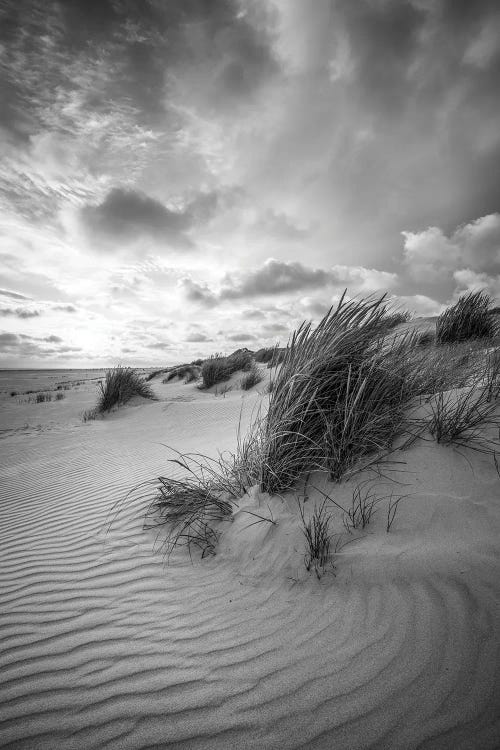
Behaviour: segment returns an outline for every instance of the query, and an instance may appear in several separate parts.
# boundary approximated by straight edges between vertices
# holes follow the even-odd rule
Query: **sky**
[[[349,297],[381,294],[418,316],[436,315],[465,291],[481,288],[500,299],[500,4],[495,0],[141,0],[1,0],[0,15],[0,367],[154,366],[192,360],[213,353],[285,343],[291,331],[305,319],[318,320],[346,289]]]

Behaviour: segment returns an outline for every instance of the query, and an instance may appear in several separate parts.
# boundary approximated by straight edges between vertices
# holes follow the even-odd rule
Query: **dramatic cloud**
[[[220,299],[244,298],[265,295],[280,294],[310,288],[317,288],[326,285],[330,280],[329,275],[326,271],[319,269],[310,269],[298,262],[290,263],[270,259],[265,262],[262,268],[256,270],[240,276],[240,280],[227,275],[223,281],[223,287],[220,293]]]
[[[102,203],[94,207],[86,207],[82,212],[85,224],[93,232],[121,241],[131,239],[145,235],[161,241],[171,242],[184,247],[190,247],[191,243],[185,236],[185,232],[191,224],[189,214],[170,210],[162,204],[144,194],[140,194],[135,191],[114,188],[106,197]]]
[[[369,293],[377,290],[393,288],[398,282],[397,274],[371,269],[338,265],[329,270],[309,268],[298,262],[285,262],[270,258],[261,267],[244,273],[226,275],[222,280],[220,289],[217,293],[206,284],[201,284],[189,279],[183,279],[181,284],[186,296],[189,300],[209,307],[225,301],[280,295],[287,295],[308,290],[329,287],[335,288],[348,286],[355,292]]]
[[[0,113],[0,316],[7,333],[31,335],[40,340],[19,339],[8,366],[29,366],[29,351],[45,350],[32,356],[57,363],[64,343],[41,341],[51,329],[83,350],[73,361],[112,362],[124,352],[141,363],[182,359],[206,332],[245,330],[248,336],[283,336],[305,317],[318,318],[347,288],[349,296],[386,292],[422,314],[433,314],[464,290],[481,286],[498,295],[500,190],[500,6],[497,0],[313,0],[183,0],[127,2],[120,0],[4,0],[0,5],[0,73],[3,85]],[[226,345],[225,335],[214,334],[207,351]],[[169,349],[162,348],[167,320]]]
[[[449,287],[453,278],[460,288],[467,289],[473,284],[477,287],[477,282],[471,282],[470,278],[480,279],[483,286],[491,290],[496,288],[495,278],[500,267],[500,214],[495,213],[460,226],[448,237],[439,227],[432,227],[420,232],[404,232],[404,259],[409,272],[417,281],[429,284],[438,284],[444,282]]]

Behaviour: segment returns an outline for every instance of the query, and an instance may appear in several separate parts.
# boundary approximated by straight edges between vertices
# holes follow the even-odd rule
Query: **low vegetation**
[[[148,382],[155,378],[156,377],[165,373],[169,371],[170,368],[162,368],[164,369],[160,369],[153,371],[145,376],[145,381]]]
[[[408,311],[395,311],[397,312],[390,313],[385,316],[386,326],[390,329],[407,322],[411,321],[411,313]]]
[[[259,349],[254,356],[255,361],[259,363],[263,363],[268,365],[268,367],[273,367],[282,362],[284,357],[285,352],[285,348],[281,348],[278,346],[274,346],[276,347],[271,347]]]
[[[167,383],[176,378],[180,379],[184,378],[186,384],[197,380],[200,376],[201,370],[199,366],[188,364],[184,364],[173,368],[169,372],[162,382]]]
[[[98,418],[99,414],[98,410],[95,408],[93,409],[89,409],[82,412],[81,416],[82,420],[84,423],[95,420]]]
[[[104,383],[99,383],[100,391],[100,395],[97,406],[97,412],[102,413],[108,411],[114,407],[122,405],[128,402],[133,396],[140,396],[153,400],[155,396],[151,388],[144,380],[134,369],[126,367],[119,366],[106,372]]]
[[[432,416],[428,424],[429,431],[438,443],[468,447],[486,453],[491,453],[496,459],[496,454],[499,450],[498,436],[500,435],[500,418],[496,399],[492,399],[488,386],[478,387],[474,385],[457,392],[451,391],[438,393],[430,403]],[[488,428],[492,428],[497,437],[488,437]]]
[[[383,297],[347,301],[344,295],[337,306],[328,312],[316,327],[306,322],[295,332],[283,352],[281,367],[273,379],[266,416],[256,418],[244,439],[238,439],[238,449],[225,460],[189,462],[183,455],[176,460],[188,477],[174,480],[160,476],[148,517],[168,526],[167,552],[180,544],[200,547],[202,555],[214,552],[218,534],[218,522],[229,518],[240,497],[253,485],[272,496],[296,489],[298,481],[313,471],[325,472],[337,483],[371,467],[381,476],[381,468],[397,447],[404,448],[427,433],[440,443],[472,447],[497,457],[500,422],[497,413],[500,390],[500,351],[488,333],[490,349],[485,351],[484,340],[477,336],[478,326],[465,325],[463,309],[475,304],[484,307],[484,295],[465,295],[466,302],[460,307],[462,323],[449,343],[413,332],[391,332],[387,321],[395,318]],[[331,543],[329,506],[336,505],[342,510],[345,530],[365,529],[383,500],[387,505],[386,531],[390,530],[403,495],[377,495],[370,484],[361,482],[354,490],[350,507],[343,508],[323,492],[323,502],[306,515],[303,504],[298,507],[307,549],[304,563],[320,577],[331,558]],[[204,388],[226,381],[237,370],[246,370],[245,383],[253,384],[257,369],[248,350],[241,350],[226,358],[217,354],[204,362],[201,371]],[[256,360],[271,363],[274,349],[257,351]],[[431,411],[426,418],[415,416],[422,407]],[[492,428],[491,437],[483,438],[488,428]],[[473,338],[461,338],[466,329]]]
[[[241,389],[246,391],[258,384],[263,380],[263,376],[259,368],[254,364],[253,364],[251,368],[241,379],[240,384]]]
[[[247,371],[251,369],[253,361],[251,353],[244,349],[235,352],[227,357],[220,354],[215,354],[208,359],[204,361],[201,370],[201,375],[204,388],[209,388],[227,380],[237,371]]]
[[[475,338],[492,338],[495,333],[497,324],[494,316],[490,314],[491,300],[490,296],[484,291],[468,292],[461,296],[455,305],[451,306],[440,315],[436,324],[436,339],[438,344],[453,343]]]
[[[167,535],[163,544],[163,550],[168,557],[176,546],[186,546],[191,554],[193,546],[199,548],[203,557],[209,554],[214,554],[219,535],[217,528],[219,522],[231,520],[233,508],[247,489],[234,469],[234,462],[231,456],[215,460],[199,454],[177,454],[179,458],[171,459],[171,463],[183,470],[184,475],[182,479],[159,477],[156,487],[156,493],[147,511],[145,525],[147,529],[153,526],[167,526]]]
[[[302,528],[306,543],[306,550],[304,558],[304,563],[307,571],[314,570],[319,580],[325,571],[330,558],[331,536],[329,527],[331,518],[327,511],[327,501],[325,500],[319,505],[315,505],[310,517],[307,521],[305,515],[304,504],[299,503],[299,510]]]
[[[50,393],[37,393],[34,399],[35,402],[38,403],[48,402],[52,401],[52,394]]]

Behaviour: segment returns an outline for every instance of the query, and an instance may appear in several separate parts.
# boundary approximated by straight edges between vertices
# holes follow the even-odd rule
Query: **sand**
[[[247,393],[235,389],[222,396],[200,391],[192,384],[152,382],[158,402],[136,401],[101,420],[82,423],[80,413],[96,403],[96,381],[66,373],[57,380],[81,380],[58,402],[32,404],[7,394],[13,383],[4,379],[1,401],[0,738],[0,747],[43,750],[181,748],[346,748],[484,750],[500,748],[500,482],[491,458],[423,441],[398,454],[402,500],[389,534],[383,502],[369,526],[335,556],[335,567],[319,579],[303,567],[304,545],[298,521],[297,494],[271,499],[254,490],[242,500],[232,523],[225,524],[216,556],[201,560],[179,550],[165,565],[155,530],[143,530],[144,488],[125,499],[131,488],[160,475],[181,472],[166,460],[172,456],[167,447],[211,454],[235,448],[238,421],[244,430],[254,409],[266,407],[262,384]],[[345,503],[354,485],[330,487],[314,476],[311,483]],[[276,523],[251,524],[255,519],[248,511],[271,514]],[[339,511],[333,518],[335,531],[343,532]],[[309,488],[309,508],[321,495]]]

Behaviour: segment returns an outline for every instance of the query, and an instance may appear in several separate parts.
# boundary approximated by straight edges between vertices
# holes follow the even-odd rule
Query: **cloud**
[[[217,305],[218,301],[217,296],[205,283],[201,284],[189,278],[184,278],[180,280],[180,287],[183,291],[187,299],[192,302],[199,303],[208,307]]]
[[[24,334],[16,334],[4,332],[0,334],[0,349],[7,357],[17,357],[21,359],[30,358],[35,360],[42,359],[50,359],[54,357],[64,357],[82,352],[82,348],[67,345],[57,346],[46,346],[46,344],[62,344],[62,339],[55,335],[51,335],[44,337],[35,337]]]
[[[425,295],[416,294],[414,295],[399,295],[396,297],[391,298],[397,308],[402,308],[407,309],[418,316],[434,316],[439,314],[443,309],[443,305]]]
[[[13,292],[5,289],[0,289],[0,295],[8,297],[13,299],[20,300],[28,300],[31,298],[23,294],[17,292]]]
[[[0,349],[3,350],[11,347],[17,345],[19,341],[19,337],[16,334],[5,332],[0,334]]]
[[[495,213],[477,219],[461,226],[448,236],[439,227],[431,227],[420,232],[403,232],[404,240],[404,261],[410,275],[419,282],[434,283],[445,282],[448,286],[453,278],[465,288],[469,288],[467,278],[482,279],[485,287],[496,288],[495,277],[500,266],[500,213]]]
[[[310,229],[303,228],[299,226],[288,216],[284,213],[280,213],[268,208],[254,222],[253,227],[257,232],[282,241],[297,241],[304,240],[310,233]]]
[[[255,335],[248,333],[242,332],[240,333],[236,333],[226,336],[226,340],[233,342],[246,342],[258,340]]]
[[[119,241],[134,239],[138,237],[145,236],[161,241],[169,242],[185,248],[191,247],[192,242],[184,235],[191,223],[190,215],[186,212],[170,210],[160,202],[146,195],[130,189],[114,188],[108,194],[102,203],[96,206],[88,206],[81,210],[85,225],[93,233]]]
[[[59,311],[61,311],[71,313],[75,313],[77,310],[75,306],[70,304],[66,305],[53,305],[52,309]]]
[[[222,289],[219,296],[222,300],[288,293],[309,288],[317,288],[327,285],[331,278],[327,271],[320,269],[311,269],[298,262],[291,262],[279,261],[272,258],[267,260],[261,268],[242,274],[237,279],[228,274],[223,281]]]
[[[40,316],[40,310],[32,310],[24,308],[0,308],[0,316],[13,316],[17,317],[21,319],[26,319]]]
[[[268,335],[282,333],[289,333],[291,328],[279,323],[270,323],[268,324],[263,324],[262,329],[264,335]]]
[[[55,343],[60,343],[64,340],[62,338],[56,335],[51,335],[49,336],[44,338],[43,340],[48,342]]]
[[[337,265],[329,269],[317,269],[308,267],[299,262],[279,261],[272,258],[265,261],[261,267],[237,274],[226,274],[222,281],[220,290],[216,292],[205,283],[201,284],[190,279],[182,279],[182,287],[188,300],[210,307],[229,300],[248,299],[265,296],[284,295],[328,287],[349,287],[358,292],[370,292],[394,287],[398,280],[397,274],[373,269]]]
[[[153,342],[146,344],[146,348],[153,349],[160,349],[162,350],[171,348],[171,344],[167,342],[157,341],[158,342]]]
[[[196,343],[201,342],[209,342],[214,340],[209,337],[203,333],[191,333],[186,336],[185,341],[188,342]]]
[[[493,275],[489,275],[485,273],[479,273],[468,268],[455,271],[453,275],[457,286],[455,296],[465,291],[475,291],[484,290],[500,303],[500,274]]]

